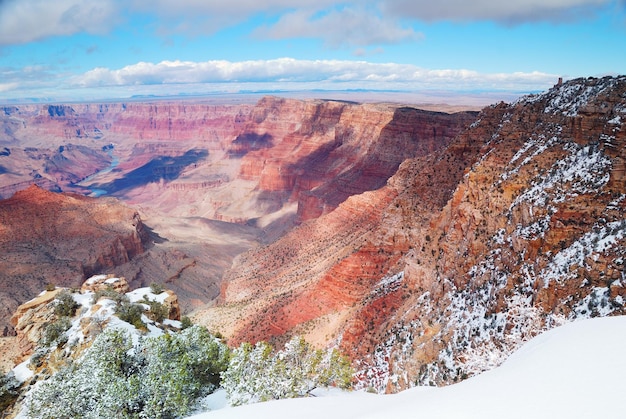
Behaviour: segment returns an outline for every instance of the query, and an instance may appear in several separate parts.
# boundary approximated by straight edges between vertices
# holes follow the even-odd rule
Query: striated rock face
[[[150,203],[151,208],[176,216],[202,216],[217,220],[242,223],[278,212],[288,204],[298,202],[297,214],[300,221],[313,218],[333,210],[349,196],[381,187],[404,159],[427,153],[446,145],[460,130],[476,118],[474,113],[445,114],[392,105],[362,105],[328,101],[305,101],[265,97],[255,105],[218,106],[198,103],[177,102],[52,105],[29,105],[7,108],[0,115],[0,124],[6,133],[0,139],[4,152],[0,154],[0,196],[7,198],[31,182],[50,189],[114,195],[135,204]]]
[[[451,383],[495,366],[523,341],[550,327],[579,318],[624,313],[626,282],[623,259],[626,255],[625,179],[626,139],[626,77],[598,79],[579,79],[558,85],[544,94],[526,97],[510,105],[502,103],[484,109],[473,124],[445,147],[405,161],[381,189],[352,196],[337,205],[336,209],[302,224],[274,243],[240,255],[226,274],[219,305],[196,314],[196,318],[225,334],[233,344],[246,340],[272,339],[280,341],[293,334],[302,334],[321,345],[336,344],[353,355],[362,385],[390,392],[415,385]]]
[[[49,283],[69,287],[77,287],[94,273],[126,263],[143,252],[148,239],[142,222],[137,212],[110,198],[98,199],[75,195],[54,193],[32,186],[8,199],[0,201],[0,273],[0,298],[3,312],[0,318],[0,329],[7,325],[9,317],[19,304],[31,298]]]
[[[53,302],[62,289],[58,289],[43,292],[35,298],[19,306],[11,318],[11,322],[17,333],[17,343],[19,347],[19,355],[16,364],[31,355],[37,344],[43,335],[45,327],[56,319]]]

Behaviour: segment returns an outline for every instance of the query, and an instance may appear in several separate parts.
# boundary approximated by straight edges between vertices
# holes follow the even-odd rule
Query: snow
[[[152,292],[150,287],[144,287],[142,288],[138,288],[134,290],[127,293],[126,294],[132,303],[135,303],[143,300],[150,301],[155,301],[163,304],[165,300],[168,296],[167,292],[163,292],[159,294],[155,294]]]
[[[605,78],[594,82],[590,81],[587,83],[566,83],[554,89],[543,95],[549,98],[547,105],[544,111],[546,113],[560,113],[566,116],[573,117],[578,115],[579,111],[603,93],[613,88],[618,82],[620,78]]]
[[[571,269],[572,265],[588,268],[586,259],[608,251],[626,236],[626,220],[611,222],[603,226],[595,225],[590,232],[585,234],[566,248],[557,253],[546,267],[538,274],[544,283],[544,287],[548,287],[551,281],[555,281],[562,284],[565,281],[576,277],[576,271]]]
[[[620,125],[621,125],[621,118],[619,114],[612,119],[608,121],[609,124]]]
[[[21,383],[25,382],[33,376],[33,371],[28,368],[30,358],[14,367],[12,370],[15,378]]]
[[[90,285],[93,284],[94,284],[107,278],[107,275],[103,274],[98,274],[100,275],[95,275],[86,280],[85,283]]]
[[[232,408],[220,406],[218,394],[213,405],[217,410],[196,415],[193,419],[267,418],[276,419],[297,417],[302,419],[397,418],[481,419],[522,418],[544,419],[560,418],[577,419],[599,417],[612,419],[624,417],[623,398],[623,378],[626,373],[626,357],[621,356],[626,350],[626,316],[582,320],[553,329],[534,338],[517,351],[502,366],[457,384],[442,388],[418,387],[393,395],[376,395],[362,391],[347,393],[332,392],[318,397],[275,401]]]
[[[554,163],[547,175],[542,176],[527,190],[515,199],[511,209],[523,202],[528,202],[535,206],[545,207],[548,201],[557,203],[564,202],[567,196],[572,196],[589,193],[595,193],[603,187],[610,179],[609,171],[612,164],[610,160],[597,145],[587,145],[583,147],[571,142],[564,145],[563,149],[570,154]],[[569,184],[569,188],[563,189],[565,184]],[[550,196],[547,191],[552,191]]]

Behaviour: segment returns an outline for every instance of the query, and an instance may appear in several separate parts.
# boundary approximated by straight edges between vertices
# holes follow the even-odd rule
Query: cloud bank
[[[339,10],[334,9],[326,13],[321,14],[308,10],[300,10],[283,14],[275,25],[259,28],[256,32],[257,36],[274,39],[305,38],[316,38],[323,39],[330,47],[351,46],[364,46],[376,44],[392,44],[407,41],[414,41],[419,40],[424,36],[410,28],[403,28],[394,20],[386,20],[362,8],[344,8]]]
[[[384,12],[392,16],[402,16],[425,21],[451,20],[456,21],[492,21],[508,24],[520,24],[526,22],[546,21],[555,22],[587,18],[595,11],[602,9],[616,2],[611,0],[514,0],[504,1],[482,0],[440,0],[436,1],[420,0],[386,0],[380,4]]]
[[[53,36],[71,35],[77,33],[84,33],[99,34],[108,32],[113,26],[119,22],[118,12],[119,14],[118,4],[112,0],[2,0],[0,4],[0,45],[20,44],[39,40]]]
[[[222,28],[242,22],[254,16],[262,15],[272,22],[256,29],[256,35],[276,39],[295,37],[317,37],[332,46],[343,45],[358,46],[389,43],[419,39],[420,35],[407,25],[427,21],[491,21],[507,24],[519,24],[530,21],[542,21],[557,22],[565,20],[590,18],[594,12],[613,6],[624,8],[626,2],[622,0],[514,0],[504,1],[482,0],[365,0],[359,1],[321,0],[176,0],[1,0],[0,5],[0,45],[20,44],[55,36],[64,36],[80,33],[108,33],[133,14],[155,17],[162,32],[192,35],[212,33]]]
[[[556,80],[556,76],[539,72],[482,74],[474,71],[460,69],[430,70],[407,64],[383,63],[373,63],[365,61],[331,60],[297,60],[290,57],[270,60],[255,60],[235,62],[220,60],[201,62],[179,61],[164,61],[157,63],[148,63],[142,62],[117,69],[97,68],[71,79],[71,86],[85,88],[111,86],[129,86],[163,84],[230,83],[270,82],[277,83],[306,82],[329,86],[335,83],[352,83],[356,86],[378,89],[396,88],[413,89],[429,87],[438,88],[443,87],[461,89],[465,88],[506,89],[514,87],[521,90],[537,88],[542,88]]]
[[[291,58],[280,58],[268,60],[230,61],[217,60],[201,62],[185,61],[162,61],[157,63],[141,62],[118,69],[96,68],[81,74],[59,74],[44,66],[39,66],[16,69],[0,68],[0,99],[74,100],[128,97],[134,95],[159,95],[233,93],[267,91],[303,91],[308,90],[347,91],[351,90],[376,91],[415,92],[430,90],[453,92],[473,91],[526,93],[543,90],[556,82],[558,76],[540,72],[484,73],[463,69],[425,69],[411,64],[380,63],[344,60],[299,60]]]

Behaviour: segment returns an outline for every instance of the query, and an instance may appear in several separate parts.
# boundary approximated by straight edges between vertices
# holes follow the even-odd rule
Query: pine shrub
[[[57,316],[62,317],[73,317],[79,305],[74,299],[70,292],[63,290],[56,296],[55,301],[54,311]]]

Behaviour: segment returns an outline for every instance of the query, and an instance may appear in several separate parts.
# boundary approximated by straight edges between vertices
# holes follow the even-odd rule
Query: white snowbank
[[[163,292],[159,294],[154,294],[150,287],[145,287],[141,288],[138,288],[130,292],[126,293],[131,302],[138,302],[144,300],[144,298],[150,301],[154,301],[158,302],[162,304],[168,296],[167,292]]]
[[[567,418],[626,418],[626,410],[622,405],[626,362],[626,316],[606,318],[596,318],[568,324],[544,333],[531,340],[509,358],[502,366],[458,384],[442,388],[414,388],[395,395],[375,395],[362,392],[356,392],[339,395],[332,393],[326,397],[284,400],[217,410],[192,417],[197,419],[232,418],[299,418],[303,419],[392,418],[464,419]]]

